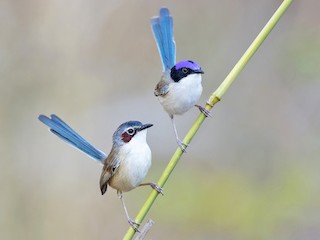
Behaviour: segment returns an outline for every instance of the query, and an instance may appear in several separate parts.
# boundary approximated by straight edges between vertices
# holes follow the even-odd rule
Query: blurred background
[[[111,136],[120,123],[130,120],[155,123],[148,133],[148,141],[153,153],[153,165],[145,181],[156,181],[177,147],[169,118],[153,95],[153,90],[161,75],[162,66],[149,24],[150,17],[158,14],[160,6],[168,6],[174,19],[177,60],[190,59],[199,62],[205,72],[203,82],[204,90],[199,104],[203,104],[223,80],[280,4],[280,0],[202,1],[149,1],[143,0],[91,1],[33,0],[19,1],[1,0],[0,5],[0,129],[0,239],[122,239],[128,227],[122,207],[115,190],[111,189],[102,197],[99,189],[100,165],[56,138],[37,119],[39,114],[57,114],[94,145],[107,153],[111,148]],[[320,47],[319,0],[295,1],[220,102],[212,110],[213,117],[206,120],[165,186],[165,195],[159,197],[147,217],[156,222],[146,239],[320,239],[320,233]],[[131,217],[135,217],[151,190],[147,188],[139,188],[124,195]],[[196,108],[176,118],[179,134],[184,136],[199,113]]]

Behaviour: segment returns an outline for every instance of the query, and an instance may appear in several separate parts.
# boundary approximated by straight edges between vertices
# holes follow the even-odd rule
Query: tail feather
[[[159,52],[163,66],[163,70],[164,72],[171,69],[175,64],[176,54],[176,48],[174,39],[173,34],[173,20],[168,9],[166,8],[161,8],[160,11],[160,16],[154,17],[151,19],[151,23],[152,29],[154,36]]]
[[[63,140],[77,149],[85,153],[95,160],[102,162],[106,159],[107,155],[98,149],[93,146],[83,138],[62,120],[57,116],[53,114],[52,113],[51,118],[49,118],[44,115],[40,115],[38,118],[41,122],[48,126],[50,131]]]

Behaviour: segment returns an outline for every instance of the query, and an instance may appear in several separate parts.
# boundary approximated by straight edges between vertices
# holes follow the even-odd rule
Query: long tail
[[[69,126],[57,116],[53,114],[52,113],[51,118],[49,118],[44,115],[40,115],[38,118],[41,122],[48,126],[50,131],[66,142],[74,147],[79,150],[85,153],[95,160],[102,162],[107,158],[106,154],[94,147],[78,134]]]
[[[176,48],[174,39],[173,34],[173,20],[171,16],[170,15],[169,9],[165,8],[161,8],[160,11],[160,16],[152,17],[151,22],[152,29],[157,45],[162,62],[163,66],[163,71],[166,71],[170,69],[175,65],[176,53]]]

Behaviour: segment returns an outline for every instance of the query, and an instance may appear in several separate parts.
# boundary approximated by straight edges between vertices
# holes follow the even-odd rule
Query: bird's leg
[[[204,107],[200,106],[202,105],[197,105],[196,103],[195,107],[197,107],[200,111],[201,112],[207,117],[212,117],[212,115],[211,115],[209,110],[208,110]],[[207,102],[207,104],[213,107],[213,105]]]
[[[181,141],[178,135],[174,120],[174,116],[170,114],[169,116],[170,116],[174,130],[176,138],[177,143],[183,152],[186,152],[186,148],[190,145],[188,144],[187,144]]]
[[[155,183],[154,182],[150,182],[148,183],[142,183],[138,185],[141,186],[150,186],[154,189],[159,193],[163,195],[164,195],[163,193],[163,189]]]
[[[134,220],[129,217],[127,209],[124,201],[123,196],[121,191],[117,191],[118,196],[120,199],[126,215],[127,217],[128,222],[132,228],[133,228],[135,232],[140,232],[138,228],[140,225],[141,224],[134,221]]]

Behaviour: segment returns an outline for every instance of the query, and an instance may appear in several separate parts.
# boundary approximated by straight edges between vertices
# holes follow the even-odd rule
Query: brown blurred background
[[[121,239],[129,227],[115,190],[110,189],[105,196],[101,196],[98,184],[101,166],[56,138],[37,119],[38,114],[57,114],[94,145],[108,153],[111,147],[111,136],[120,123],[129,120],[137,120],[154,123],[154,127],[149,130],[148,141],[153,151],[153,165],[146,180],[156,181],[177,147],[169,118],[153,95],[153,89],[160,77],[162,68],[149,23],[150,17],[157,15],[161,5],[169,7],[174,19],[177,60],[190,59],[199,62],[205,72],[203,83],[204,89],[200,104],[204,103],[209,96],[219,85],[282,1],[269,0],[215,1],[88,1],[34,0],[18,1],[2,0],[0,4],[0,197],[0,239]],[[212,113],[213,117],[206,120],[164,188],[165,195],[159,197],[148,216],[156,222],[147,239],[320,239],[320,47],[319,0],[295,1]],[[141,188],[125,194],[130,215],[134,218],[150,192],[149,188]],[[194,109],[176,119],[180,136],[185,134],[199,113]]]

